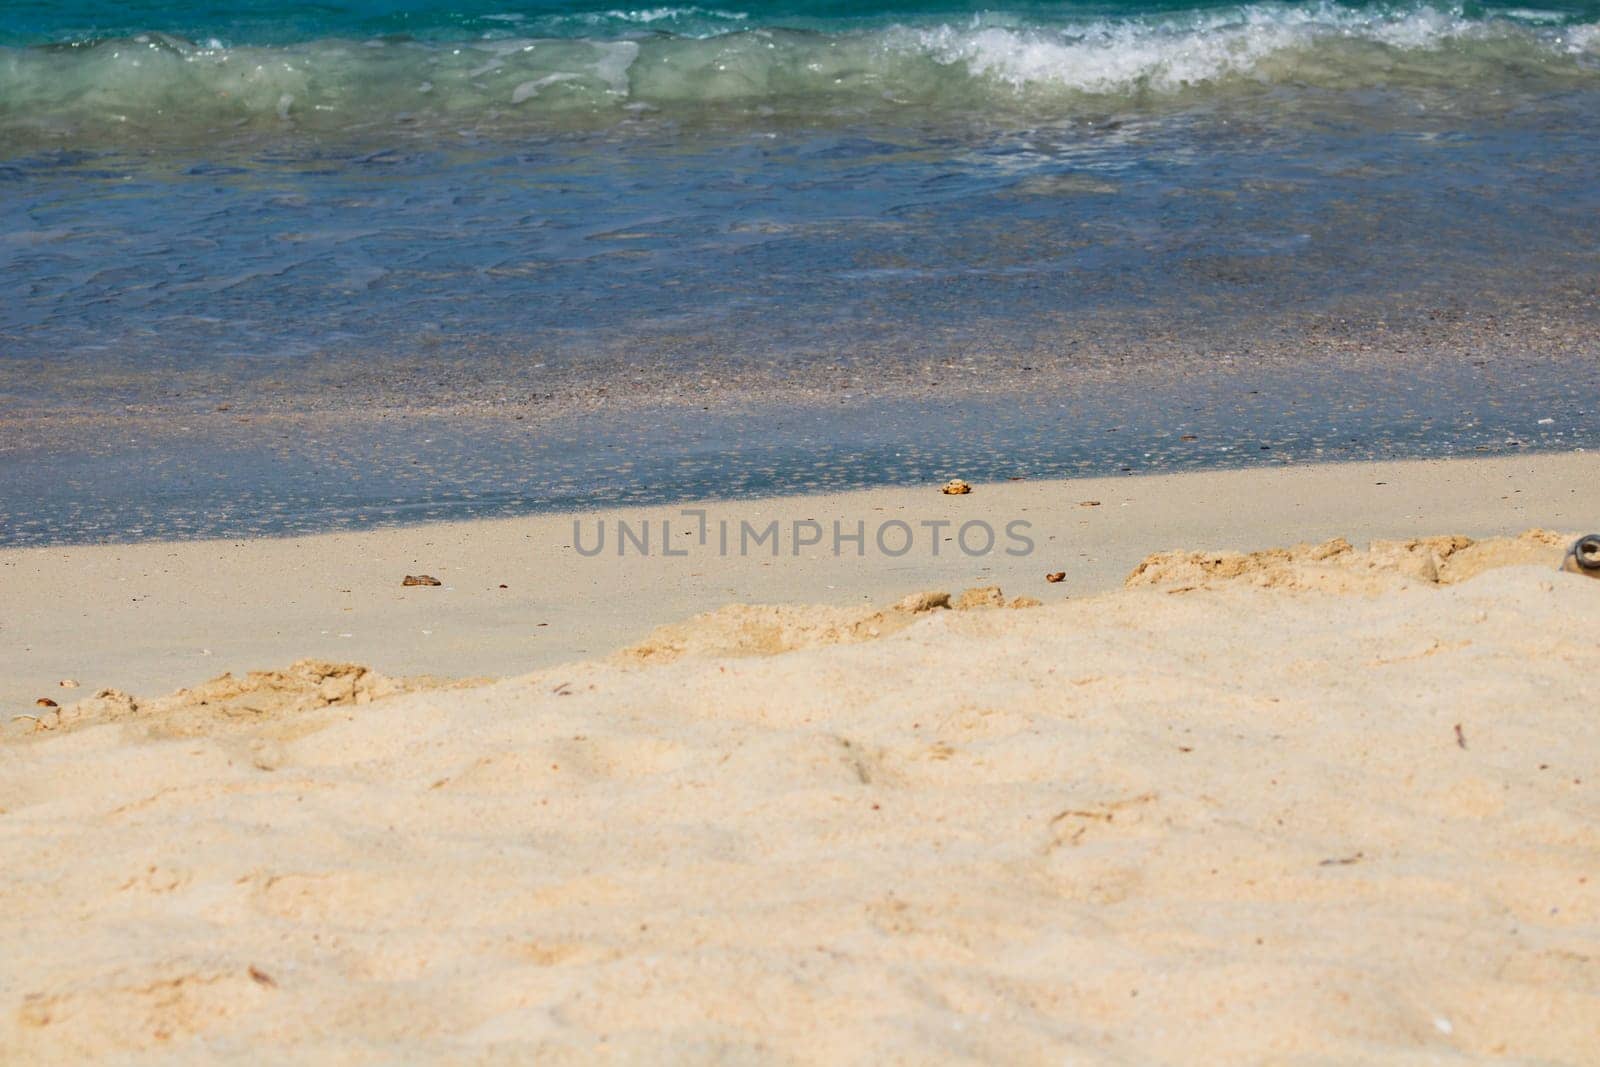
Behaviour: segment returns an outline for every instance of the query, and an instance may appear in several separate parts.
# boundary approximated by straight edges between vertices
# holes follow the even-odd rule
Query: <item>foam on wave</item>
[[[612,121],[628,111],[825,115],[918,106],[976,112],[991,108],[1057,113],[1088,101],[1096,106],[1271,85],[1347,88],[1387,87],[1600,86],[1600,24],[1561,25],[1534,17],[1473,19],[1457,10],[1306,8],[1273,3],[1186,15],[1094,20],[1050,27],[982,17],[963,23],[832,34],[757,28],[702,38],[654,32],[595,38],[504,36],[442,44],[408,39],[324,40],[282,47],[226,46],[156,34],[70,45],[0,50],[0,145],[7,139],[192,135],[237,127],[290,128],[312,132],[396,124],[514,125],[547,120]],[[676,16],[685,9],[663,8],[632,12],[641,26]]]

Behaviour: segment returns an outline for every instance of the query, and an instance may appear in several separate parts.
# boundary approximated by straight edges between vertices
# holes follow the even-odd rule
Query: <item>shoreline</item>
[[[709,386],[702,404],[640,409],[623,392],[574,409],[554,400],[536,410],[512,402],[474,415],[366,408],[358,395],[344,398],[352,410],[290,413],[188,397],[174,411],[96,409],[54,419],[14,412],[0,426],[0,547],[297,535],[638,506],[669,506],[686,499],[761,500],[770,497],[936,483],[957,474],[970,480],[1059,479],[1114,473],[1156,474],[1293,464],[1542,454],[1600,447],[1600,416],[1571,357],[1565,369],[1506,358],[1479,358],[1475,348],[1447,366],[1424,360],[1349,376],[1350,362],[1306,365],[1293,372],[1231,357],[1188,383],[1170,374],[1091,375],[1067,389],[1041,372],[1036,390],[969,395],[958,381],[945,393],[916,400],[883,398],[854,376],[836,380],[833,400],[744,406]]]
[[[809,498],[809,509],[872,503],[889,515],[1027,512],[1086,526],[1059,544],[1103,555],[1076,571],[1085,591],[1103,574],[1107,592],[1002,606],[991,592],[862,607],[725,608],[658,630],[626,652],[470,686],[387,678],[360,668],[307,662],[151,699],[97,692],[0,739],[0,929],[0,1044],[20,1062],[661,1062],[1330,1063],[1456,1059],[1585,1064],[1600,1037],[1596,698],[1600,581],[1555,570],[1565,534],[1466,540],[1469,528],[1593,522],[1562,477],[1595,484],[1592,459],[1575,455],[1518,469],[1488,460],[977,488],[966,496]],[[538,537],[516,522],[471,525],[454,544],[437,529],[313,547],[388,583],[407,549],[471,551],[474,566],[445,586],[405,589],[414,600],[349,586],[395,626],[422,609],[496,630],[473,583]],[[698,590],[650,557],[630,567],[546,569],[547,592],[617,611],[616,632],[638,637],[652,611],[739,598],[735,582]],[[974,582],[970,571],[801,558],[796,566],[741,570],[752,596],[852,602],[880,587]],[[266,576],[284,598],[321,582],[302,543],[151,547],[170,586],[222,593],[264,546],[286,571]],[[226,608],[255,665],[270,661],[265,621],[237,601]],[[1353,548],[1344,541],[1272,549],[1328,531],[1434,535]],[[102,593],[131,558],[83,550],[75,563]],[[1156,554],[1123,584],[1119,557],[1167,537],[1206,551]]]
[[[150,696],[215,677],[312,658],[365,664],[390,676],[500,677],[611,654],[653,629],[729,603],[885,605],[914,590],[999,585],[1006,594],[1051,602],[1116,588],[1141,558],[1174,548],[1243,549],[1345,537],[1354,543],[1438,534],[1505,535],[1536,527],[1583,532],[1600,522],[1589,487],[1600,483],[1600,453],[1579,452],[1525,456],[1317,465],[979,484],[970,496],[942,497],[934,485],[706,504],[707,521],[791,529],[794,522],[908,524],[920,537],[906,554],[893,558],[871,546],[859,557],[848,540],[835,557],[826,543],[799,550],[786,540],[775,559],[759,541],[751,554],[723,556],[693,543],[696,519],[676,507],[644,507],[241,541],[186,541],[0,550],[0,589],[11,609],[0,649],[0,708],[24,711],[39,697],[60,699],[62,678],[81,683],[73,698],[108,686]],[[685,556],[652,554],[580,556],[572,547],[574,522],[672,523]],[[970,556],[946,546],[935,556],[925,522],[989,522],[1002,538],[988,555]],[[1012,521],[1026,522],[1035,547],[1029,555],[1007,556],[1002,529]],[[441,587],[402,588],[406,574],[434,574]],[[1043,577],[1064,570],[1060,585]]]

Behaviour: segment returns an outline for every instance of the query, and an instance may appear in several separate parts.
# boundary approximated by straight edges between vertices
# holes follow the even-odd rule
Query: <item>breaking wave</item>
[[[1533,10],[1482,16],[1436,7],[1371,9],[1264,3],[1206,11],[1045,23],[995,14],[928,24],[895,24],[827,32],[757,25],[736,10],[667,7],[603,13],[605,33],[540,36],[520,18],[508,16],[491,31],[460,40],[389,35],[370,39],[333,38],[277,45],[229,45],[157,33],[0,49],[0,144],[114,138],[199,138],[238,129],[319,133],[405,126],[492,130],[553,123],[608,123],[630,114],[828,117],[918,108],[932,111],[1060,114],[1283,86],[1323,89],[1552,89],[1600,86],[1600,24]]]

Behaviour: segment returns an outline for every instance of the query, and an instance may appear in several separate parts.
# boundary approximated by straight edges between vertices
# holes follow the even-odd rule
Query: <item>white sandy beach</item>
[[[575,559],[569,517],[267,542],[4,552],[6,708],[37,716],[8,724],[0,755],[0,1057],[9,1062],[454,1062],[1593,1063],[1600,1038],[1600,580],[1556,571],[1565,539],[1600,523],[1597,458],[1579,455],[990,486],[950,499],[924,489],[718,507],[713,514],[1029,514],[1042,546],[1029,558]],[[478,685],[404,680],[419,673],[510,676]],[[907,593],[991,586],[949,605]],[[401,589],[399,576],[423,571],[445,585]],[[195,687],[225,666],[240,677]]]

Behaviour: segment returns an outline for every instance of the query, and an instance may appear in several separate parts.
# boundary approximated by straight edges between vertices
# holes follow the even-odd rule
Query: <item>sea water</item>
[[[1372,455],[1598,443],[1591,337],[1600,254],[1600,2],[1503,5],[1165,2],[616,5],[604,2],[7,0],[0,15],[0,396],[12,415],[0,431],[0,542],[309,528],[363,521],[983,473],[1139,469],[1182,419],[1173,414],[1209,371],[1237,395],[1280,397],[1273,413],[1236,414],[1224,462],[1265,417],[1280,448],[1313,455],[1353,421]],[[197,416],[250,409],[311,419],[338,448],[285,466],[251,434]],[[1351,351],[1431,352],[1402,377],[1429,385],[1403,400],[1371,366],[1330,372],[1342,322]],[[538,414],[519,438],[472,421],[566,397],[625,399],[647,398],[615,418],[602,405]],[[358,454],[391,475],[370,495],[338,496],[310,473]],[[445,420],[425,433],[362,431],[353,416],[387,412]],[[1306,331],[1319,331],[1318,395],[1291,404]],[[965,413],[942,451],[920,439],[938,405]],[[477,442],[421,464],[414,453],[442,437]],[[801,409],[829,432],[770,436]],[[190,472],[177,490],[139,476],[165,466]],[[1532,339],[1539,366],[1497,374]],[[1106,445],[1107,427],[1130,422],[1140,444]],[[1404,345],[1386,339],[1397,322],[1424,325]],[[674,422],[732,396],[744,406]],[[1466,317],[1469,341],[1434,328]]]

